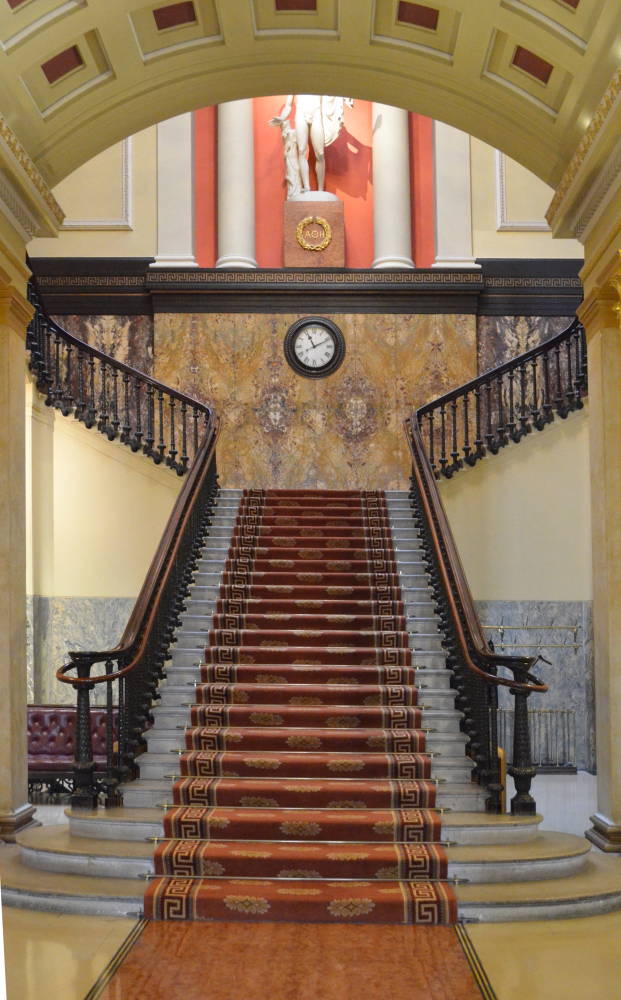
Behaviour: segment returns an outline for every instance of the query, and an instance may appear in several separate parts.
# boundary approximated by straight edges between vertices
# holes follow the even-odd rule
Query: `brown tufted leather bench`
[[[28,749],[28,776],[29,788],[47,785],[50,791],[72,791],[73,775],[76,706],[50,705],[31,705],[27,707]],[[91,708],[91,727],[93,754],[96,770],[104,770],[106,765],[106,711],[98,708]],[[116,735],[117,725],[117,713],[115,709],[114,716],[114,729]]]

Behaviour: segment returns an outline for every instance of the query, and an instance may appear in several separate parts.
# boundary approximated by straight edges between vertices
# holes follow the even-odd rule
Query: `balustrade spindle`
[[[526,400],[526,387],[527,369],[525,364],[521,364],[519,368],[520,390],[520,428],[518,436],[518,440],[528,434],[531,430]]]
[[[175,437],[175,411],[176,405],[174,397],[171,397],[169,402],[170,414],[170,441],[169,452],[167,460],[167,464],[172,468],[177,468],[176,461],[175,461],[177,453]]]
[[[199,414],[197,409],[193,406],[192,411],[193,441],[193,455],[196,455],[198,448],[198,428]]]
[[[478,385],[475,390],[476,431],[475,450],[475,456],[477,460],[485,455],[485,449],[482,437],[481,400],[481,390]]]
[[[553,410],[551,401],[550,382],[549,355],[544,352],[543,359],[544,380],[543,389],[543,411],[545,423],[549,423],[554,419],[553,414]]]
[[[468,465],[473,465],[476,460],[475,456],[471,455],[469,417],[469,395],[467,391],[463,397],[463,412],[464,440],[463,451],[465,460]]]
[[[85,358],[82,350],[78,348],[77,367],[78,372],[77,381],[77,400],[75,412],[75,417],[80,420],[83,419],[85,408],[84,373],[84,362]]]
[[[118,405],[118,373],[117,369],[113,367],[112,370],[112,415],[110,440],[115,439],[118,435],[118,431],[120,424]]]
[[[514,399],[514,383],[515,375],[513,371],[508,372],[509,392],[509,418],[507,422],[508,438],[515,441],[515,430],[516,424],[515,420]]]
[[[136,411],[136,428],[131,443],[131,448],[134,453],[140,450],[143,436],[142,425],[142,415],[141,392],[142,384],[140,379],[135,377],[134,380],[134,392]]]
[[[158,456],[155,460],[157,465],[162,461],[163,461],[166,448],[164,436],[164,396],[162,390],[158,390],[158,405],[159,427]]]
[[[577,394],[576,389],[576,385],[573,378],[572,349],[571,338],[566,343],[566,352],[567,380],[565,394],[565,398],[567,402],[568,409],[572,410],[576,409]]]
[[[446,412],[444,404],[440,407],[441,429],[441,439],[440,443],[441,447],[440,464],[442,474],[446,474],[446,466],[448,465],[448,461],[446,457]]]
[[[95,360],[92,355],[88,361],[88,405],[84,422],[86,427],[90,429],[95,425],[97,411],[96,406],[95,373]]]
[[[124,373],[123,377],[124,391],[124,421],[122,427],[121,441],[126,444],[130,443],[131,426],[130,409],[130,377],[128,373]]]
[[[52,331],[50,325],[46,322],[45,329],[45,345],[44,349],[45,359],[45,366],[44,389],[46,396],[46,402],[48,406],[52,399],[52,372],[53,368],[52,363]]]
[[[72,364],[73,346],[69,342],[66,346],[66,356],[65,375],[63,387],[61,411],[63,416],[67,416],[72,412],[74,403],[73,390],[73,375]]]
[[[495,454],[499,450],[494,438],[492,416],[492,386],[491,382],[487,382],[484,387],[486,392],[486,416],[487,430],[485,436],[488,450]]]
[[[181,407],[182,442],[181,443],[182,450],[179,474],[183,474],[187,469],[189,458],[187,451],[187,404],[182,400]]]
[[[154,435],[154,402],[155,390],[151,383],[147,383],[147,429],[146,436],[143,448],[144,453],[150,456],[153,454],[153,445],[155,440]]]
[[[108,404],[107,381],[107,366],[105,362],[100,362],[100,395],[98,428],[101,433],[107,434],[108,430]]]
[[[63,390],[61,381],[60,366],[61,338],[57,332],[54,338],[54,364],[53,368],[54,374],[51,390],[52,405],[58,406],[61,398]]]
[[[538,358],[534,357],[531,361],[532,377],[532,385],[531,422],[536,429],[541,430],[543,426],[541,422],[541,412],[539,406],[537,375],[538,371]]]
[[[561,356],[561,346],[557,344],[554,350],[555,366],[555,374],[556,390],[555,403],[556,409],[561,417],[565,417],[568,411],[565,404],[562,383]]]
[[[431,410],[428,415],[429,445],[429,458],[431,466],[435,474],[437,473],[437,469],[435,461],[435,442],[434,435],[435,431],[434,426],[434,414]]]
[[[113,683],[110,679],[106,685],[106,772],[104,783],[106,793],[105,798],[106,807],[116,807],[122,805],[122,797],[118,788],[118,778],[116,773],[115,748],[115,737]],[[108,678],[114,671],[115,664],[113,660],[107,659],[105,663],[105,673]]]
[[[457,400],[453,399],[451,403],[451,413],[452,433],[451,437],[452,443],[452,449],[451,453],[452,461],[450,468],[450,472],[457,471],[462,465],[459,454],[457,439]]]

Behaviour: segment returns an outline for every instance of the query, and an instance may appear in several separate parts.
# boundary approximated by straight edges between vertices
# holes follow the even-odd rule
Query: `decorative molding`
[[[578,239],[584,242],[592,226],[601,216],[616,191],[615,185],[621,173],[621,137],[617,143],[615,148],[608,159],[606,166],[594,186],[590,188],[579,213],[572,221],[571,225]]]
[[[31,263],[47,307],[53,315],[153,315],[159,313],[280,313],[423,314],[444,313],[507,316],[573,316],[582,298],[582,289],[578,273],[583,261],[482,259],[476,263],[476,269],[390,271],[318,269],[258,270],[176,269],[152,268],[152,258],[100,259],[35,258]]]
[[[562,204],[594,144],[607,123],[608,119],[616,105],[621,93],[621,68],[613,76],[609,85],[603,96],[593,117],[557,187],[556,192],[546,214],[549,224],[553,229]]]
[[[497,231],[527,232],[550,232],[550,228],[545,219],[538,221],[518,221],[509,219],[507,210],[506,169],[506,155],[499,150],[495,150],[495,175],[496,197],[496,225]]]
[[[61,228],[62,230],[79,231],[133,231],[133,146],[131,135],[122,141],[121,148],[121,213],[118,219],[76,219],[66,218]]]
[[[16,185],[12,184],[5,174],[0,173],[0,212],[6,216],[26,244],[39,233],[40,226],[39,220],[31,210],[18,192]]]
[[[0,167],[4,168],[5,182],[14,189],[14,196],[28,206],[28,211],[36,221],[36,232],[32,235],[45,236],[55,236],[63,220],[64,214],[43,177],[22,145],[7,123],[4,117],[0,114]]]

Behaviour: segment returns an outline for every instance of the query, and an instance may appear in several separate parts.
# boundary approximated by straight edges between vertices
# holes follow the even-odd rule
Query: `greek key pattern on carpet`
[[[382,492],[245,490],[238,510],[185,730],[179,732],[180,776],[173,781],[154,858],[156,876],[145,893],[145,916],[158,920],[235,920],[447,924],[457,919],[456,897],[447,879],[447,865],[420,696],[418,691],[385,496]]]

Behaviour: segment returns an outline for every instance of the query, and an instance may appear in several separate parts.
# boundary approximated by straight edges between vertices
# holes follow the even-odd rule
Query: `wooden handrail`
[[[435,552],[438,568],[443,581],[446,598],[460,646],[460,650],[467,668],[487,683],[496,686],[504,686],[530,693],[547,691],[548,687],[530,673],[538,657],[516,657],[496,654],[491,651],[487,642],[478,616],[438,489],[436,481],[425,453],[416,417],[405,420],[406,433],[413,460],[413,472],[419,490]],[[515,676],[511,680],[497,676],[490,671],[499,666],[506,667],[531,683],[526,683]],[[482,669],[472,660],[471,650],[477,657],[488,669]],[[457,598],[461,607],[465,621],[465,630],[460,617]],[[441,540],[445,544],[446,556],[442,549]],[[448,574],[447,562],[454,582]]]

